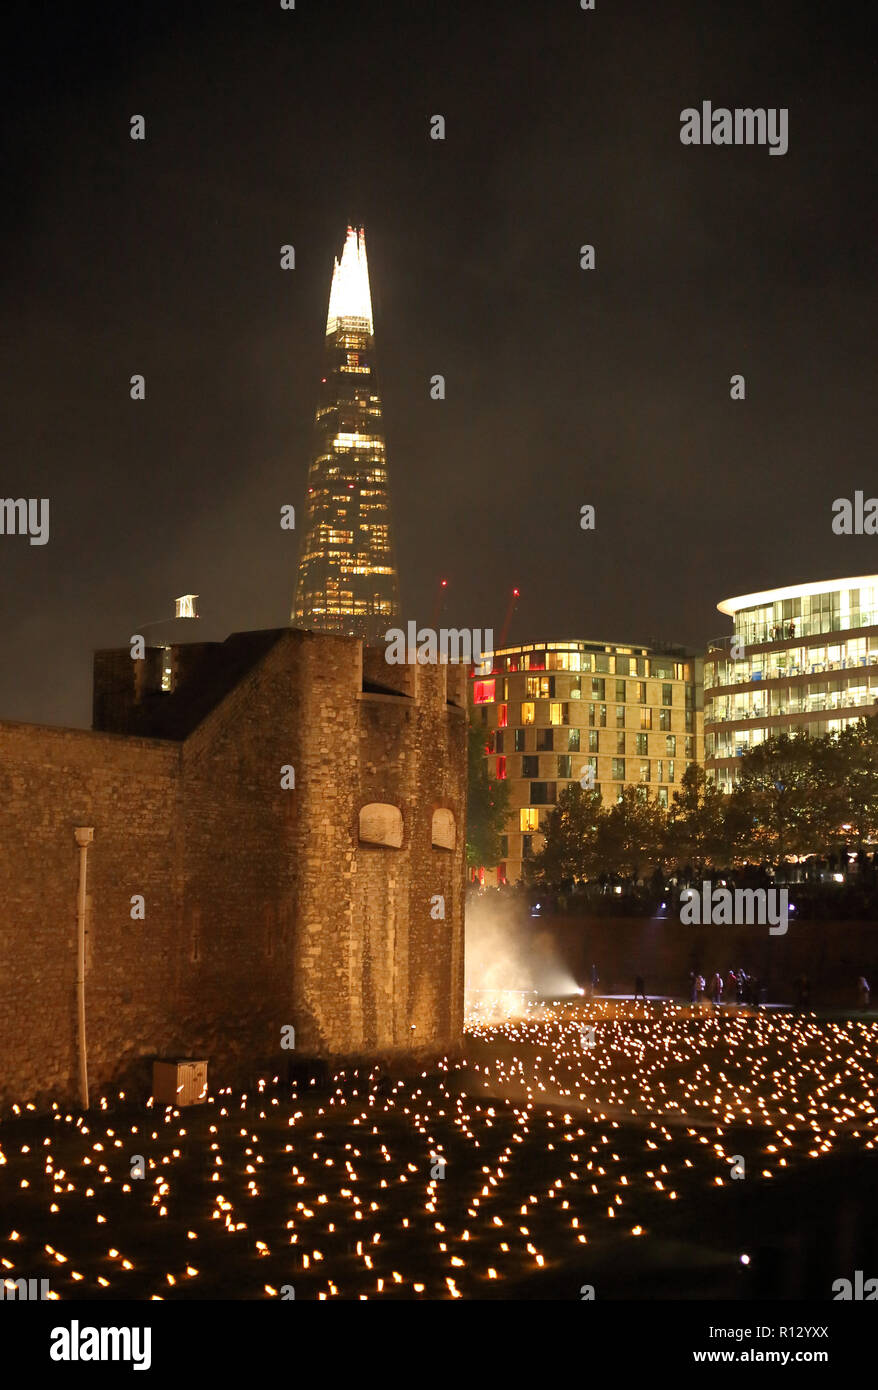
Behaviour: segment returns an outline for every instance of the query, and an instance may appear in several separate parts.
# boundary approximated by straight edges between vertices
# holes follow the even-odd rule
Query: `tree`
[[[860,848],[878,832],[878,715],[873,715],[849,726],[836,736],[825,756],[827,791],[832,790],[835,794],[830,803],[830,833],[838,834],[843,823],[853,827],[855,841]]]
[[[548,886],[556,886],[589,878],[596,872],[598,865],[596,850],[601,800],[600,792],[584,790],[576,781],[565,786],[547,820],[544,845],[529,865],[529,877]]]
[[[736,804],[749,813],[750,829],[748,848],[767,858],[782,861],[788,854],[806,851],[813,845],[815,821],[819,818],[819,802],[815,801],[816,787],[814,741],[804,731],[791,735],[784,734],[768,739],[744,753],[741,758]]]
[[[672,826],[670,840],[676,859],[687,861],[700,871],[707,862],[714,862],[725,847],[724,823],[726,807],[724,794],[707,776],[703,767],[693,761],[684,771],[680,791],[674,791],[671,818]]]
[[[604,870],[637,879],[639,868],[648,863],[659,863],[666,857],[665,840],[666,815],[655,798],[650,798],[648,787],[624,786],[619,800],[599,820],[596,850]]]
[[[502,858],[500,838],[504,831],[508,814],[509,792],[507,783],[490,778],[485,751],[485,729],[471,721],[468,728],[468,789],[466,835],[467,863],[469,867],[494,867]]]

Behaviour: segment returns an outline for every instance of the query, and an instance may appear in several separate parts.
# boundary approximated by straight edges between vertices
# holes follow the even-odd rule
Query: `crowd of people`
[[[701,1005],[706,999],[718,1007],[723,1001],[725,995],[726,1002],[734,1002],[740,1005],[754,1006],[765,1002],[765,988],[754,974],[748,974],[742,966],[736,971],[730,968],[724,977],[718,970],[706,979],[700,972],[690,971],[689,980],[690,1003]]]
[[[736,969],[729,969],[724,976],[719,970],[706,976],[697,970],[690,970],[688,980],[688,993],[690,1005],[702,1007],[711,1003],[716,1009],[724,1003],[753,1007],[767,1003],[767,986],[754,974],[749,974],[740,966]],[[796,1010],[809,1010],[811,1001],[811,981],[805,973],[794,980]],[[860,975],[856,985],[857,1006],[864,1011],[870,1008],[871,988],[865,976]],[[599,990],[599,979],[596,966],[592,965],[581,992],[589,997],[597,997]],[[644,977],[639,974],[635,976],[633,1002],[647,1002]]]
[[[689,998],[692,1005],[703,1005],[706,1001],[718,1008],[723,1002],[754,1007],[766,1003],[766,987],[755,974],[748,974],[743,967],[727,970],[725,977],[719,970],[705,977],[700,971],[689,971]],[[799,1010],[806,1010],[810,1007],[811,993],[811,981],[805,973],[794,979],[795,1007]],[[865,976],[860,976],[857,981],[856,992],[858,1007],[863,1010],[870,1008],[871,988]],[[644,979],[638,975],[635,981],[635,1003],[639,995],[645,1002]]]

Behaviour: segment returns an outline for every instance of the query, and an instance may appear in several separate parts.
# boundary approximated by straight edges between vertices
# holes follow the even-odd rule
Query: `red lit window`
[[[495,680],[491,679],[482,681],[478,680],[474,682],[474,703],[481,704],[488,702],[493,701],[495,697]]]
[[[502,863],[497,866],[497,873],[498,883],[506,883],[507,881],[506,863]]]
[[[507,776],[506,767],[506,756],[497,756],[497,780],[505,780]]]
[[[503,728],[507,727],[507,712],[508,706],[503,704],[498,707],[498,727]]]

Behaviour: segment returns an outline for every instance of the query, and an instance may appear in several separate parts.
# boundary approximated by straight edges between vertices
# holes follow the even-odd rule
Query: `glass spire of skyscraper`
[[[327,316],[324,366],[315,421],[315,443],[309,472],[305,514],[306,523],[291,621],[299,627],[360,636],[370,642],[380,641],[399,615],[398,583],[392,548],[388,477],[381,402],[375,373],[373,320],[364,231],[349,226],[341,257],[335,260]]]

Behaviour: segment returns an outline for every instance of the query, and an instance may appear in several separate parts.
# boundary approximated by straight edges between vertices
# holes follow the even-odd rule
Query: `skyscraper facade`
[[[326,329],[324,366],[315,421],[315,443],[309,473],[305,513],[306,523],[291,621],[298,627],[358,636],[369,642],[379,642],[399,614],[398,580],[393,556],[387,466],[381,402],[374,367],[374,329],[364,231],[349,227],[341,257],[334,264]]]
[[[726,791],[735,784],[742,755],[772,737],[802,731],[814,738],[836,733],[878,711],[878,574],[792,585],[724,600],[717,608],[734,620],[734,633],[710,642],[704,666],[705,766],[709,776]]]

